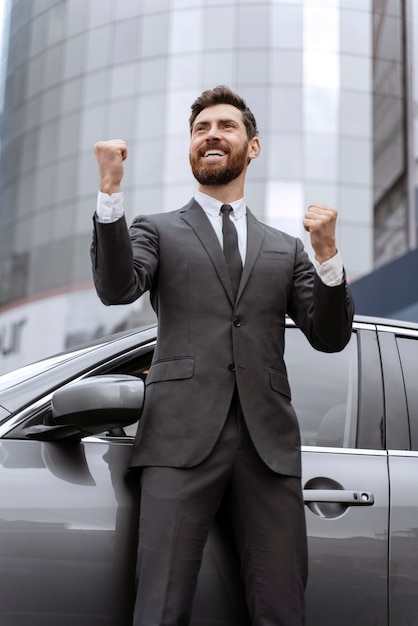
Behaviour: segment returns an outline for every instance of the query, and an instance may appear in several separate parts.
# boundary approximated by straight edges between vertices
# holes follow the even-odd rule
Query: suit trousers
[[[190,621],[193,600],[203,552],[211,524],[220,506],[227,511],[240,560],[249,615],[253,626],[302,626],[304,622],[304,593],[307,577],[307,545],[304,507],[300,478],[276,474],[262,462],[252,443],[243,418],[238,398],[235,393],[224,428],[214,449],[202,463],[192,468],[144,467],[141,476],[141,497],[139,539],[137,563],[137,589],[133,625],[138,626],[186,626]]]

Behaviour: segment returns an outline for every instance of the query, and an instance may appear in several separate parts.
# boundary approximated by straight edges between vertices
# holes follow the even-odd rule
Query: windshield
[[[0,392],[15,385],[22,381],[33,377],[40,373],[48,370],[65,361],[70,360],[77,356],[90,351],[94,349],[95,346],[92,346],[65,352],[44,359],[27,365],[12,371],[6,373],[0,376]]]

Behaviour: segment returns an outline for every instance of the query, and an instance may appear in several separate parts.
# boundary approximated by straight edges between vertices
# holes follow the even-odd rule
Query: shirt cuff
[[[342,284],[344,277],[344,272],[341,254],[338,250],[335,256],[321,264],[315,259],[313,262],[318,275],[327,286],[336,286]]]
[[[107,223],[115,222],[124,215],[124,208],[123,203],[124,195],[122,191],[111,195],[99,191],[97,198],[96,214],[98,222]]]

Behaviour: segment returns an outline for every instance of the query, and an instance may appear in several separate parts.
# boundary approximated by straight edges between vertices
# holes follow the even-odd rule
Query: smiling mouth
[[[212,149],[213,150],[208,150],[203,154],[204,158],[211,157],[222,157],[226,155],[225,151]]]

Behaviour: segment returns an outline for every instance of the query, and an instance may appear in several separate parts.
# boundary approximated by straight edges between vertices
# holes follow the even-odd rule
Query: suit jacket
[[[238,391],[245,421],[254,444],[263,461],[276,472],[299,476],[301,471],[299,426],[291,401],[291,394],[283,356],[286,313],[292,318],[316,349],[329,352],[342,350],[350,338],[354,304],[346,283],[335,287],[326,286],[317,275],[300,240],[263,224],[247,209],[247,252],[238,294],[235,303],[224,255],[215,233],[204,211],[194,199],[178,211],[135,218],[128,232],[124,217],[111,224],[95,222],[92,249],[93,275],[99,297],[106,305],[132,302],[149,289],[152,304],[158,316],[158,335],[156,349],[147,379],[144,406],[133,453],[132,466],[152,465],[186,467],[197,465],[210,453],[225,423],[235,386]]]

